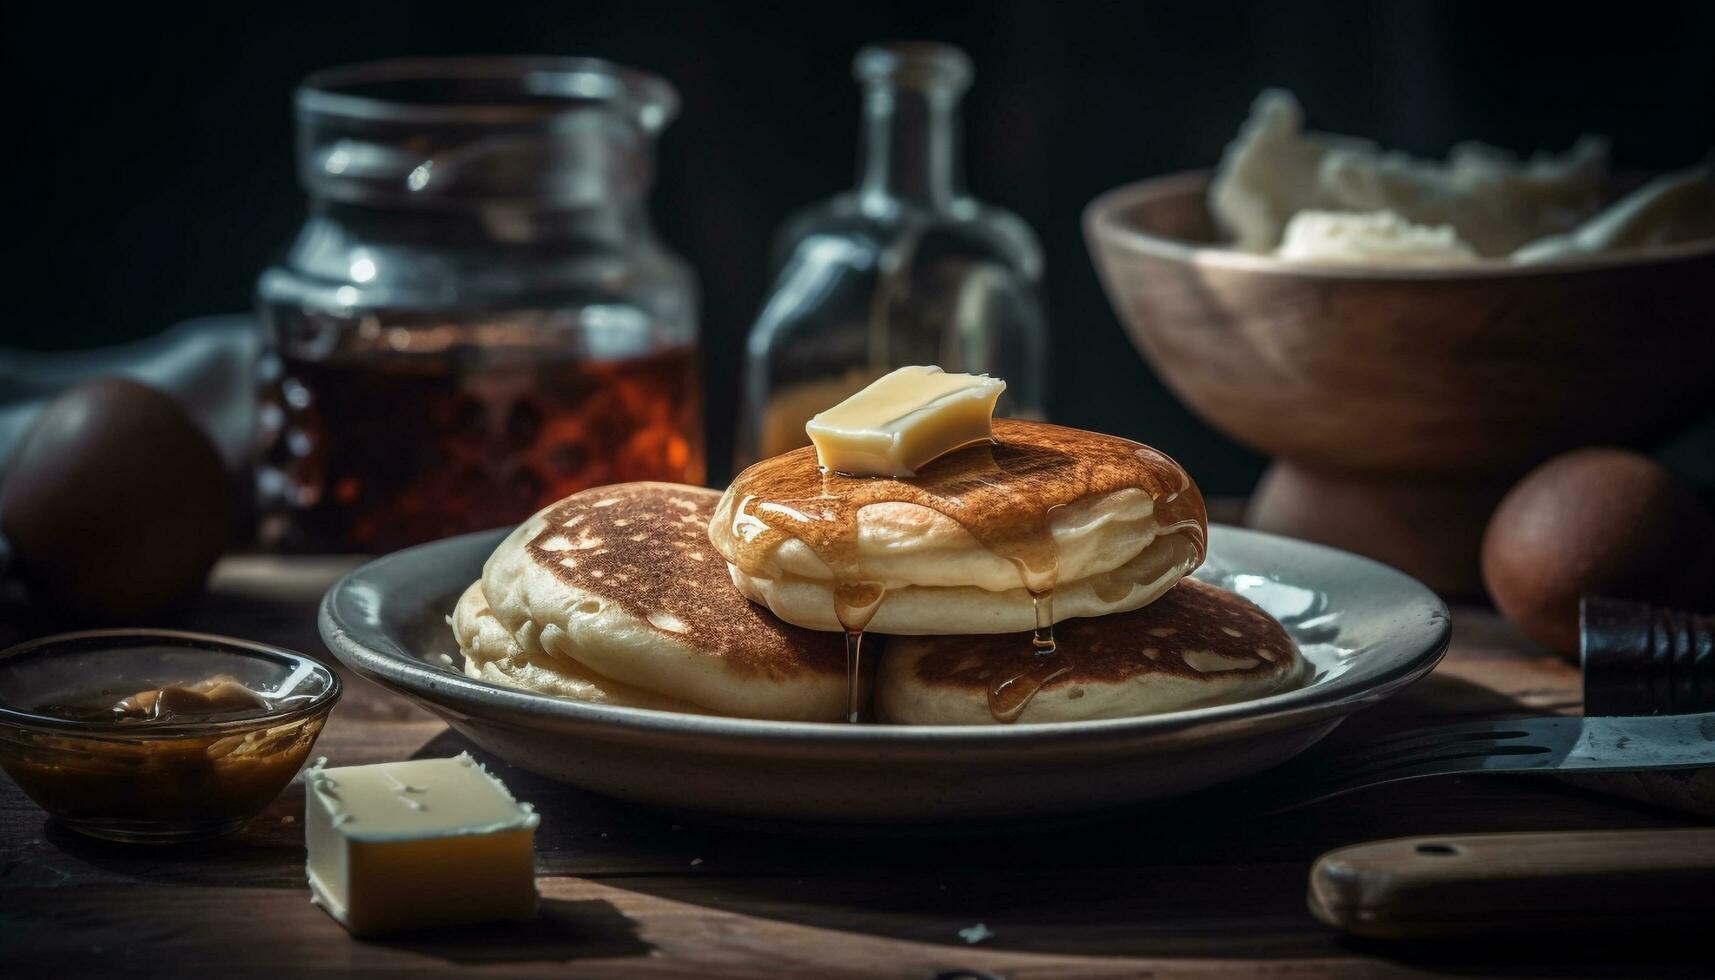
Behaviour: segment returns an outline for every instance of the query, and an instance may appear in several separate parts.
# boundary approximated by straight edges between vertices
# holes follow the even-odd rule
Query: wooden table
[[[1086,827],[1012,839],[863,842],[790,839],[707,828],[545,781],[477,751],[405,699],[348,676],[349,688],[316,749],[338,765],[473,751],[543,815],[536,860],[544,913],[535,924],[453,930],[383,941],[355,941],[309,902],[303,874],[302,789],[295,785],[241,833],[211,844],[178,848],[123,846],[88,840],[53,825],[9,782],[0,782],[0,977],[149,975],[239,977],[310,974],[464,975],[901,977],[1290,976],[1706,974],[1715,968],[1715,946],[1592,935],[1402,947],[1355,943],[1316,923],[1305,910],[1306,872],[1316,855],[1342,844],[1393,836],[1483,831],[1678,826],[1689,819],[1533,777],[1445,779],[1374,790],[1269,819],[1183,806]],[[1361,740],[1383,729],[1453,715],[1578,709],[1576,670],[1523,641],[1487,610],[1458,608],[1451,654],[1436,672],[1402,697],[1350,720],[1333,738]],[[323,653],[313,622],[314,602],[349,560],[237,558],[226,561],[186,625]],[[959,934],[980,922],[993,935],[973,945]]]

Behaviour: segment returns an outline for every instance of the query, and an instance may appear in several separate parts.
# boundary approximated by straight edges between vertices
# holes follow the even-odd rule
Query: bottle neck
[[[887,209],[899,202],[936,210],[945,209],[964,194],[958,92],[939,86],[906,87],[885,82],[867,84],[864,99],[864,123],[859,162],[859,193],[864,209]]]

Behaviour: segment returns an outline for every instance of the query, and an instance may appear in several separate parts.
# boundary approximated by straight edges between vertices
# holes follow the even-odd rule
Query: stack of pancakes
[[[996,420],[995,443],[950,453],[906,479],[848,477],[819,471],[813,448],[795,451],[746,469],[725,493],[658,483],[623,484],[577,493],[535,515],[500,544],[458,604],[451,620],[471,677],[594,703],[768,719],[836,721],[846,718],[851,685],[873,721],[912,724],[979,724],[1084,720],[1150,714],[1261,696],[1299,682],[1305,663],[1282,627],[1248,600],[1186,577],[1203,559],[1207,520],[1195,486],[1173,460],[1131,441],[1039,423]],[[862,633],[863,669],[848,673],[848,637]]]

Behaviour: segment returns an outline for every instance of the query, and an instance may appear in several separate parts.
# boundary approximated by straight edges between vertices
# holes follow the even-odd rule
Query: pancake
[[[1250,601],[1205,582],[1187,578],[1152,604],[1133,611],[1064,623],[1057,630],[1058,649],[1049,655],[1033,652],[1028,636],[932,636],[891,638],[876,679],[875,716],[879,721],[903,724],[996,724],[1012,718],[1022,723],[1074,721],[1147,715],[1250,699],[1294,687],[1308,674],[1306,663],[1280,624]]]
[[[708,546],[705,530],[719,496],[713,490],[662,483],[632,483],[593,489],[572,495],[534,515],[506,538],[485,563],[482,578],[465,593],[450,620],[472,677],[557,696],[595,703],[784,720],[840,720],[845,716],[847,694],[843,638],[786,625],[735,592],[722,559]]]
[[[1012,633],[1037,626],[1035,595],[1047,595],[1052,621],[1125,611],[1149,604],[1202,562],[1207,522],[1201,495],[1184,470],[1166,455],[1130,440],[1035,422],[998,419],[992,424],[996,443],[960,450],[927,464],[915,478],[855,477],[819,471],[813,447],[764,460],[741,473],[720,501],[708,530],[711,544],[728,563],[737,589],[788,622],[820,631],[855,626],[893,635]]]

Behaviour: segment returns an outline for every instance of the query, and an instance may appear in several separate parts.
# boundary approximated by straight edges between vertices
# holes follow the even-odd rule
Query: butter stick
[[[329,769],[317,766],[305,772],[307,871],[313,901],[354,934],[370,935],[436,926],[533,918],[538,900],[534,880],[533,835],[540,819],[528,804],[522,804],[468,755]]]
[[[905,366],[881,377],[849,398],[813,417],[805,428],[817,450],[818,464],[825,469],[855,475],[914,477],[922,466],[949,452],[992,440],[992,416],[997,399],[1005,389],[1005,382],[979,375],[950,374],[935,366]]]

